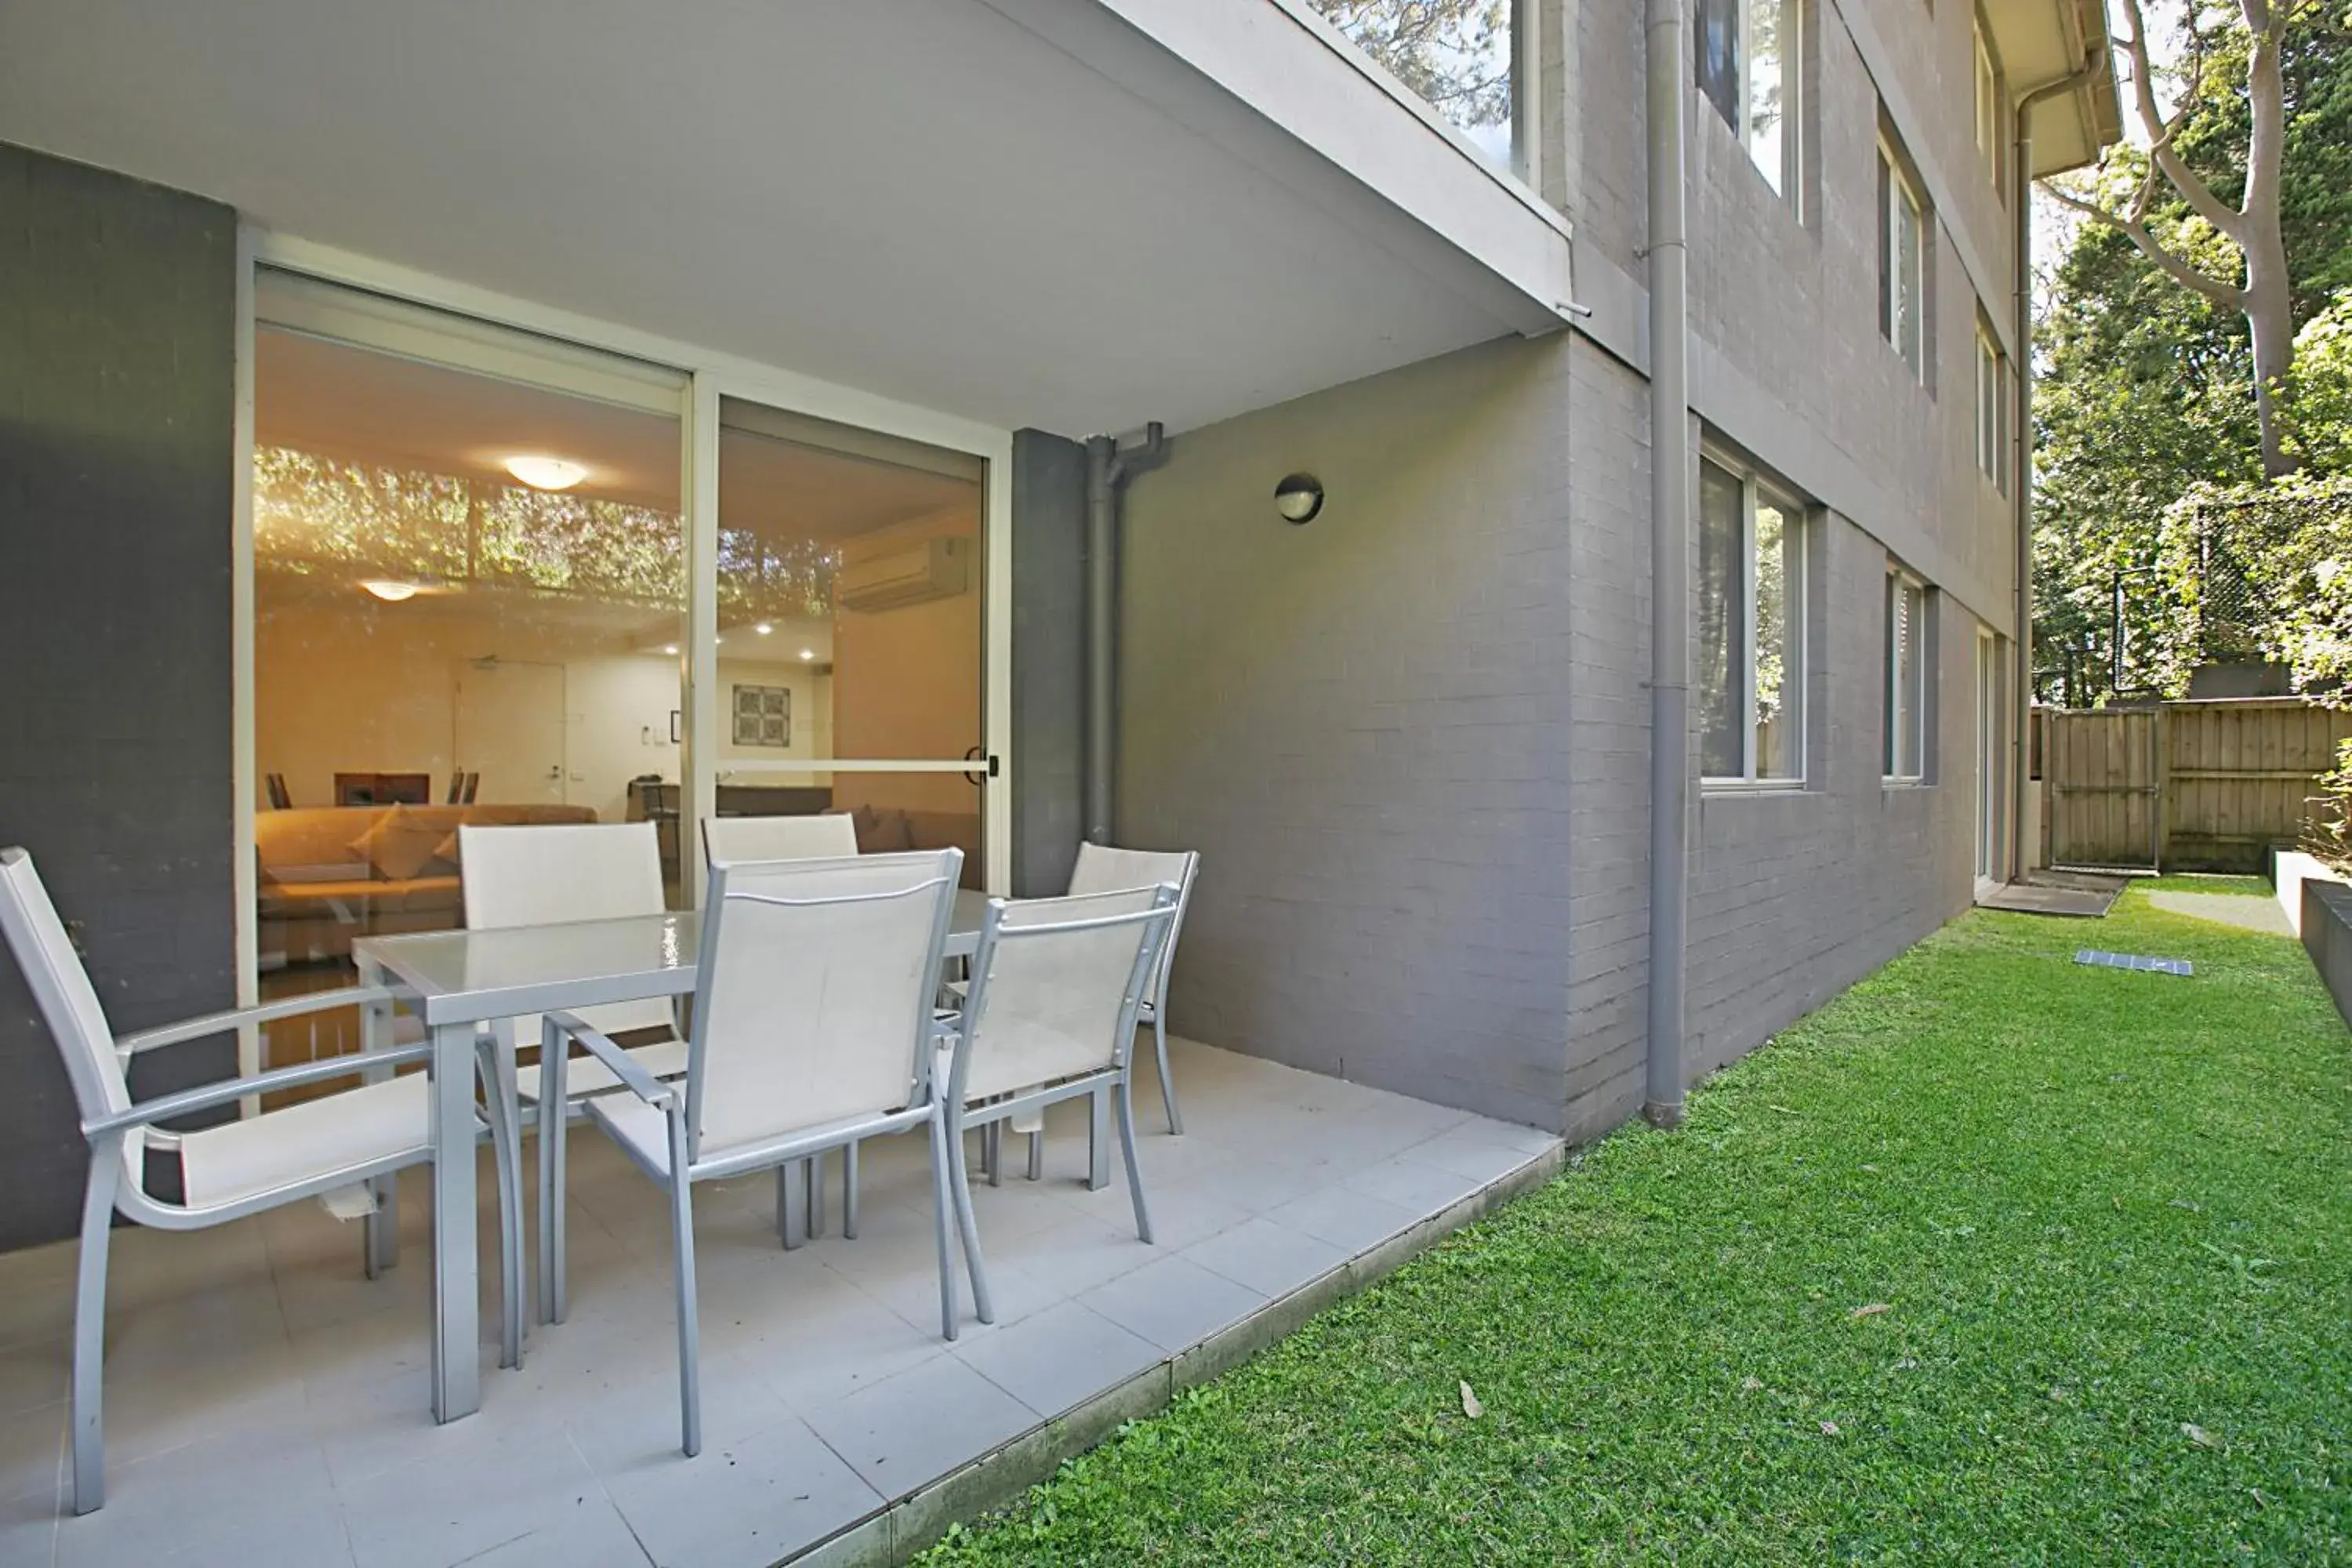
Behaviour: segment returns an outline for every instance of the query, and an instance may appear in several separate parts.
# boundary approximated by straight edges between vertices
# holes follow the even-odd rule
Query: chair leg
[[[399,1246],[396,1173],[375,1178],[366,1184],[374,1204],[362,1221],[364,1273],[369,1279],[378,1279],[397,1264]]]
[[[698,1379],[698,1308],[693,1233],[691,1183],[686,1176],[687,1163],[683,1118],[674,1112],[670,1119],[670,1186],[676,1278],[681,1411],[681,1447],[688,1458],[698,1455],[701,1447],[701,1417]]]
[[[980,1247],[966,1161],[962,1127],[960,1116],[953,1117],[947,1139],[950,1164],[948,1185],[975,1300],[976,1315],[982,1323],[993,1323],[995,1316]]]
[[[950,1135],[943,1117],[935,1110],[929,1123],[935,1211],[935,1232],[940,1301],[942,1337],[950,1342],[957,1339],[958,1313],[949,1237],[950,1206],[954,1201],[950,1191],[951,1173],[959,1163],[950,1154]]]
[[[1108,1186],[1109,1179],[1109,1158],[1108,1137],[1111,1116],[1111,1093],[1108,1087],[1097,1087],[1088,1097],[1089,1122],[1089,1163],[1087,1186],[1088,1191],[1099,1191]]]
[[[1152,1244],[1153,1237],[1143,1188],[1136,1144],[1134,1114],[1131,1100],[1131,1071],[1119,1076],[1117,1091],[1117,1118],[1139,1237],[1143,1243]]]
[[[556,1321],[554,1295],[559,1247],[557,1238],[563,1205],[555,1170],[559,1134],[549,1127],[544,1097],[533,1113],[537,1130],[535,1169],[536,1182],[537,1244],[536,1320],[543,1325]],[[562,1108],[557,1109],[556,1121],[562,1121]]]
[[[845,1239],[856,1240],[859,1228],[859,1143],[854,1141],[844,1146],[844,1163],[843,1235]]]
[[[92,1145],[86,1190],[79,1261],[71,1385],[74,1512],[86,1515],[101,1508],[104,1499],[104,1458],[102,1398],[105,1308],[111,1220],[122,1172],[121,1146],[117,1139],[106,1138]]]
[[[550,1258],[547,1313],[551,1323],[562,1323],[568,1316],[568,1152],[569,1105],[559,1095],[543,1101],[556,1106],[553,1115],[541,1114],[538,1134],[543,1142],[552,1140],[552,1152],[548,1162],[549,1183],[547,1205],[541,1211],[544,1243]]]
[[[478,1065],[483,1078],[499,1207],[501,1324],[500,1367],[519,1368],[521,1363],[523,1269],[521,1230],[521,1187],[518,1148],[520,1109],[513,1076],[502,1064],[510,1060],[493,1042],[478,1047]]]
[[[1027,1134],[1027,1156],[1026,1177],[1031,1183],[1042,1180],[1044,1148],[1043,1133],[1042,1130]]]
[[[1181,1136],[1183,1131],[1172,1082],[1164,1023],[1164,1014],[1156,1008],[1153,1018],[1158,1069],[1164,1109],[1168,1118],[1171,1135]]]
[[[805,1231],[807,1237],[813,1241],[824,1234],[824,1214],[825,1157],[821,1153],[804,1161],[804,1178],[806,1186]]]
[[[798,1249],[806,1238],[806,1226],[800,1212],[805,1173],[802,1162],[793,1160],[779,1164],[775,1170],[776,1223],[781,1245],[787,1250]]]

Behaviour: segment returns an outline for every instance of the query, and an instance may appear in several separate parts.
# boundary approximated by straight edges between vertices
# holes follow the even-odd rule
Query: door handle
[[[968,782],[976,787],[982,786],[987,780],[1000,776],[999,758],[995,754],[986,752],[984,746],[976,744],[964,752],[964,760],[971,762],[985,761],[984,772],[978,769],[967,771],[963,775]]]

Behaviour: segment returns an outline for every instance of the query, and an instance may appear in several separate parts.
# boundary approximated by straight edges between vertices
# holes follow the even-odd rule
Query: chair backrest
[[[772,816],[706,817],[701,824],[707,859],[712,862],[781,861],[855,857],[858,852],[854,818],[848,813]]]
[[[467,771],[464,776],[464,786],[460,804],[471,805],[477,802],[481,776],[479,771]]]
[[[934,1002],[961,861],[961,850],[950,849],[815,860],[713,864],[704,922],[689,1060],[688,1110],[692,1155],[785,1137],[797,1131],[905,1108],[929,1094]]]
[[[84,1121],[128,1109],[131,1103],[111,1029],[85,970],[28,855],[20,847],[0,848],[0,926],[65,1063]]]
[[[641,823],[458,826],[462,897],[467,928],[484,930],[657,915],[667,909],[656,825]],[[606,1034],[675,1026],[670,1004],[658,998],[577,1009],[582,1019]],[[539,1039],[540,1018],[533,1015],[513,1020],[517,1043],[527,1046]]]
[[[976,952],[950,1091],[969,1100],[1122,1065],[1132,1046],[1137,1015],[1172,928],[1181,892],[1172,883],[1043,900],[992,900]]]
[[[291,809],[292,805],[289,789],[282,773],[272,772],[266,775],[266,784],[272,808],[281,810]]]
[[[1071,878],[1070,891],[1073,895],[1169,884],[1178,888],[1175,911],[1155,968],[1148,1000],[1164,1001],[1168,979],[1200,863],[1199,852],[1134,850],[1081,841]]]

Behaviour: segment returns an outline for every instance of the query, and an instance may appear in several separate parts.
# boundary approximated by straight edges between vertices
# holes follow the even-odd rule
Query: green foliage
[[[1699,1090],[1680,1132],[1620,1131],[1565,1173],[1235,1371],[1076,1460],[1005,1514],[957,1533],[927,1559],[936,1568],[1037,1564],[2092,1563],[2352,1562],[2352,1042],[2294,942],[2161,912],[2136,890],[2095,932],[2098,945],[2192,959],[2190,980],[2075,966],[2083,923],[1979,912],[1960,921]]]
[[[1508,126],[1512,121],[1511,0],[1310,0],[1313,5],[1356,44],[1419,96],[1464,129]]]
[[[2117,230],[2090,223],[2076,230],[2053,273],[2037,330],[2035,591],[2037,689],[2043,698],[2083,705],[2122,690],[2179,693],[2196,664],[2265,644],[2266,633],[2195,613],[2232,585],[2200,584],[2189,567],[2249,542],[2236,532],[2180,537],[2179,529],[2236,516],[2261,521],[2247,505],[2220,506],[2217,494],[2249,500],[2263,477],[2245,318],[2170,280]],[[2352,395],[2352,356],[2340,346],[2352,329],[2352,25],[2343,15],[2314,12],[2290,30],[2284,55],[2287,142],[2282,177],[2282,221],[2300,322],[2288,443],[2310,468],[2327,472],[2345,466]],[[2177,141],[2185,161],[2227,202],[2240,195],[2247,139],[2244,31],[2195,11],[2205,37],[2196,103]],[[2148,227],[2168,248],[2221,276],[2236,276],[2235,250],[2169,195],[2150,208]],[[2111,207],[2146,173],[2145,154],[2123,150],[2095,179]],[[2118,658],[2115,633],[2116,587],[2124,597],[2124,644]],[[2183,629],[2202,624],[2220,640],[2202,648]],[[2302,363],[2316,348],[2335,369]],[[2175,510],[2192,493],[2200,498],[2188,515]]]

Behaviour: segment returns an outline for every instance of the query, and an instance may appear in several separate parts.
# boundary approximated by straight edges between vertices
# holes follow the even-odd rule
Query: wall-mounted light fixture
[[[1324,504],[1325,493],[1321,481],[1308,473],[1293,473],[1284,477],[1275,489],[1275,504],[1279,514],[1287,521],[1295,525],[1302,525],[1315,520]]]
[[[419,591],[418,584],[409,581],[397,579],[366,579],[360,582],[359,586],[378,599],[389,603],[401,603],[415,596]]]

